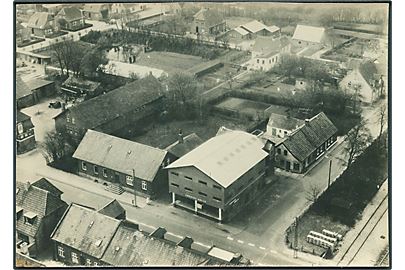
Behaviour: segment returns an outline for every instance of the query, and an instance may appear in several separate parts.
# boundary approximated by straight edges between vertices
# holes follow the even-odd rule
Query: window
[[[78,264],[79,263],[77,254],[74,252],[71,253],[71,258],[73,263],[77,263]]]
[[[86,171],[87,169],[87,164],[84,162],[82,162],[82,170]]]
[[[299,171],[299,169],[300,165],[298,163],[294,163],[293,166],[294,170]]]
[[[126,181],[127,185],[133,186],[133,176],[127,175],[126,177]]]
[[[284,131],[284,135],[287,135],[287,131]]]
[[[192,180],[192,177],[186,176],[185,177],[186,179],[191,180]]]
[[[69,124],[70,120],[70,115],[67,115],[66,118],[66,120]]]
[[[207,194],[203,192],[198,192],[198,194],[203,196],[207,196]]]
[[[75,118],[73,116],[72,118],[71,121],[72,119],[72,124],[75,124]]]
[[[94,165],[94,169],[93,167],[94,171],[94,174],[98,175],[99,173],[98,166]]]
[[[203,185],[207,186],[207,182],[206,182],[199,180],[199,183]]]
[[[33,225],[34,223],[34,218],[30,218],[26,216],[24,216],[24,223],[26,224]]]
[[[179,187],[179,185],[175,183],[171,183],[171,185],[175,187]]]
[[[58,247],[58,253],[59,257],[65,258],[63,257],[65,257],[64,252],[64,251],[63,247],[59,246]]]
[[[214,200],[219,202],[223,201],[221,199],[217,197],[213,197]]]
[[[278,155],[279,154],[281,154],[281,149],[279,147],[277,150]]]
[[[107,170],[106,168],[103,168],[103,175],[104,177],[108,177]]]
[[[22,134],[23,132],[23,127],[22,123],[19,123],[18,122],[17,127],[18,134]]]
[[[179,174],[175,172],[171,172],[172,175],[179,176]]]
[[[193,191],[191,188],[185,187],[185,190],[191,192]]]
[[[262,60],[262,64],[265,64],[265,60]]]
[[[142,190],[145,190],[146,192],[147,188],[147,184],[146,181],[142,181],[142,185],[141,186]]]
[[[94,266],[98,266],[98,263],[96,262],[94,262]]]
[[[90,259],[86,259],[86,266],[91,266],[91,260]]]
[[[260,62],[260,60],[258,58],[257,61],[258,65]]]
[[[287,156],[287,150],[284,150],[284,155]]]
[[[216,189],[221,190],[223,189],[219,186],[214,184],[213,187]]]
[[[274,128],[272,128],[272,135],[275,136],[276,136],[276,129]]]

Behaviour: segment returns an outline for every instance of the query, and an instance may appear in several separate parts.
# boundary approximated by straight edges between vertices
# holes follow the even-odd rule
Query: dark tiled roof
[[[81,103],[68,109],[76,119],[77,125],[90,129],[97,127],[127,113],[135,110],[135,109],[158,99],[162,96],[162,86],[156,78],[150,75],[142,79],[127,84],[114,90]]]
[[[46,25],[47,27],[48,22],[49,22],[53,20],[52,15],[46,12],[35,12],[30,18],[27,24],[28,27],[35,28],[44,29]]]
[[[41,178],[32,184],[32,186],[34,186],[44,190],[46,190],[58,197],[59,197],[64,193],[60,190],[46,179],[45,178]]]
[[[101,209],[98,212],[104,215],[111,216],[109,217],[115,218],[119,216],[124,213],[125,213],[125,210],[119,202],[115,199],[114,199]]]
[[[64,244],[84,253],[99,259],[102,257],[109,244],[119,225],[120,221],[92,210],[72,203],[55,230],[51,238],[55,241]]]
[[[294,130],[305,123],[303,120],[283,115],[274,113],[272,113],[269,118],[268,125],[269,126],[281,129],[288,130]]]
[[[282,142],[292,155],[294,155],[298,160],[303,161],[313,152],[328,139],[332,136],[337,133],[337,128],[333,124],[323,112],[322,112],[310,119],[308,123],[305,123],[305,125],[295,132]]]
[[[69,22],[77,20],[82,19],[82,12],[78,8],[72,7],[66,7],[59,11],[58,15],[64,16],[64,19]]]
[[[135,176],[143,180],[153,181],[167,153],[166,151],[146,145],[120,138],[114,136],[91,130],[88,130],[78,147],[73,155],[74,158],[92,163],[98,165],[126,174],[131,174],[133,168],[135,171]]]
[[[179,143],[178,141],[168,147],[166,150],[170,153],[177,157],[180,157],[186,154],[200,145],[204,142],[199,136],[194,133],[187,135],[183,139],[183,143]]]
[[[43,217],[51,214],[62,207],[67,207],[67,204],[58,197],[58,194],[51,193],[50,191],[37,187],[34,184],[30,185],[27,183],[16,182],[16,205],[22,208],[23,214],[29,212],[35,213],[37,216],[33,224],[32,225],[24,223],[24,218],[19,218],[16,222],[16,229],[34,238],[40,225]]]

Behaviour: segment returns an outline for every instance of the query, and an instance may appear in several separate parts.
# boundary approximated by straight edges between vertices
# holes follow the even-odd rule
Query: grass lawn
[[[152,51],[152,52],[140,54],[136,60],[136,64],[156,68],[161,69],[170,74],[184,71],[196,65],[206,61],[201,57],[190,55],[168,52]]]
[[[216,105],[214,106],[221,109],[232,111],[235,111],[239,113],[255,116],[258,113],[265,112],[263,111],[270,107],[270,104],[243,99],[239,98],[229,97],[224,100]]]
[[[195,133],[204,140],[207,140],[212,137],[215,136],[218,130],[222,126],[226,126],[227,128],[245,130],[251,122],[245,122],[240,120],[228,119],[224,117],[220,117],[215,115],[210,115],[201,122],[199,121],[174,121],[163,123],[159,123],[157,122],[151,123],[145,128],[147,132],[141,135],[130,138],[131,140],[149,145],[163,149],[170,145],[177,140],[180,128],[185,136],[191,133]]]

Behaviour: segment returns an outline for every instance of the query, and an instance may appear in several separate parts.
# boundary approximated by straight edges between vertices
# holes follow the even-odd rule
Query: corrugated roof
[[[251,33],[255,33],[260,31],[264,29],[268,30],[267,29],[267,26],[264,24],[256,20],[254,20],[252,21],[247,23],[240,26],[241,27]]]
[[[261,36],[256,38],[255,42],[252,49],[254,52],[263,54],[278,53],[282,50],[281,49],[289,45],[290,42],[289,42],[288,38],[284,37],[285,36],[278,38],[274,39],[271,37],[261,37]]]
[[[236,180],[268,155],[263,149],[264,143],[258,138],[250,133],[234,130],[214,137],[204,143],[187,154],[166,167],[167,169],[174,168],[193,166],[201,171],[225,188],[232,184]]]
[[[239,26],[235,28],[234,29],[234,30],[243,36],[249,34],[249,32],[240,26]]]
[[[299,129],[292,134],[283,141],[284,146],[289,150],[291,154],[301,161],[303,161],[321,145],[327,140],[331,137],[337,133],[337,129],[334,125],[325,114],[322,112],[312,118]]]
[[[266,28],[269,32],[273,33],[278,31],[281,29],[277,26],[273,25],[271,26],[267,26]]]
[[[46,12],[35,12],[30,18],[28,21],[27,26],[31,28],[35,28],[44,29],[48,22],[52,21],[53,20],[52,15]]]
[[[69,111],[76,120],[76,125],[90,129],[95,128],[116,118],[135,110],[137,108],[159,99],[162,95],[162,86],[156,78],[150,75],[142,79],[134,81],[100,96],[90,99],[75,106],[68,108],[65,112]]]
[[[146,145],[113,136],[92,130],[88,130],[73,155],[74,158],[85,161],[111,169],[131,176],[133,168],[135,171],[135,176],[138,178],[149,181],[153,181],[166,155],[166,151]]]
[[[71,247],[77,250],[85,253],[96,258],[101,259],[117,229],[120,223],[120,221],[92,210],[72,203],[71,205],[58,225],[53,233],[52,238],[53,240]]]
[[[305,123],[305,121],[296,118],[283,115],[274,113],[272,113],[269,118],[268,125],[267,123],[268,126],[291,131],[297,129],[297,128]]]
[[[16,206],[17,206],[23,209],[23,213],[31,212],[37,214],[33,224],[26,224],[23,218],[18,219],[16,222],[16,229],[34,238],[42,221],[43,217],[51,214],[62,207],[67,207],[67,204],[61,200],[58,194],[54,194],[47,190],[39,188],[32,184],[19,182],[17,180],[16,185],[16,190],[19,190],[16,193]]]
[[[323,36],[324,38],[325,28],[321,27],[316,27],[304,25],[297,25],[297,26],[293,35],[292,39],[300,40],[305,41],[311,42],[318,43],[322,42]]]
[[[200,145],[204,142],[197,134],[193,133],[191,133],[183,138],[183,142],[179,144],[179,141],[177,141],[171,145],[166,148],[167,151],[177,157],[179,157],[183,156]]]

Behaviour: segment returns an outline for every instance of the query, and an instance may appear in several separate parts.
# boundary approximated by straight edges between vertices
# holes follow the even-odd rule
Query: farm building
[[[169,175],[169,190],[172,196],[173,204],[199,214],[221,221],[230,219],[240,211],[259,194],[265,184],[269,159],[268,153],[263,149],[265,144],[262,140],[247,132],[234,130],[222,133],[210,139],[171,164],[167,168]]]
[[[293,44],[298,47],[304,47],[314,45],[319,45],[325,42],[326,37],[325,28],[321,27],[317,27],[304,25],[297,25],[293,35],[292,40]]]
[[[159,227],[151,233],[139,230],[139,225],[127,220],[116,219],[88,207],[76,204],[71,204],[53,233],[51,238],[54,242],[54,252],[56,260],[70,266],[112,266],[129,267],[170,265],[175,266],[216,266],[249,265],[249,261],[241,255],[212,246],[207,252],[196,251],[193,247],[193,238],[185,237],[179,241],[167,240],[166,229]],[[70,241],[73,237],[77,241]]]
[[[250,68],[256,70],[260,70],[267,71],[274,67],[281,59],[281,55],[290,53],[291,49],[290,41],[286,37],[282,37],[274,39],[270,37],[258,37],[255,42],[252,48],[252,59],[250,62]]]
[[[167,192],[167,174],[162,169],[167,163],[169,157],[166,151],[146,145],[116,137],[92,130],[88,130],[80,143],[73,156],[78,162],[78,171],[80,175],[87,177],[110,187],[113,192],[121,193],[125,190],[132,192],[136,192],[146,196],[154,198],[160,193]]]
[[[17,109],[19,109],[27,107],[32,106],[38,103],[42,98],[52,96],[55,92],[55,84],[54,82],[41,79],[34,79],[26,81],[23,81],[20,76],[16,76],[16,95]]]
[[[193,21],[191,25],[191,32],[197,34],[207,34],[216,35],[225,31],[226,27],[226,22],[224,18],[221,14],[214,10],[210,9],[203,8],[193,16]]]
[[[227,32],[227,34],[229,37],[241,39],[250,39],[254,38],[258,36],[275,36],[280,34],[280,28],[276,26],[267,26],[264,24],[256,20],[254,20],[249,22],[242,25],[240,25],[234,28]]]
[[[324,113],[322,112],[317,115],[305,121],[305,124],[295,130],[289,135],[285,136],[283,140],[275,144],[276,151],[275,156],[276,166],[282,169],[298,173],[303,173],[331,147],[334,145],[337,139],[336,132],[337,134],[337,129]]]
[[[351,71],[340,81],[339,86],[346,91],[357,96],[358,101],[364,104],[369,105],[373,103],[378,100],[381,95],[384,94],[385,86],[384,77],[379,74],[376,66],[372,61],[368,61],[363,63],[357,68]]]
[[[67,132],[70,137],[78,144],[88,129],[92,129],[98,131],[108,134],[113,134],[132,124],[140,122],[146,118],[151,117],[159,113],[162,108],[161,104],[163,97],[163,91],[161,83],[154,76],[148,76],[144,78],[134,81],[107,93],[93,98],[69,108],[54,117],[57,132]]]

